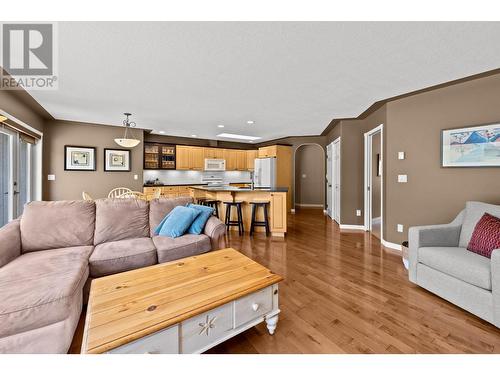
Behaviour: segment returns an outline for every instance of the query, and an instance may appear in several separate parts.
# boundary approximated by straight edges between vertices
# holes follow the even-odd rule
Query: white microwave
[[[205,159],[205,163],[204,170],[207,171],[225,171],[226,169],[226,164],[224,159]]]

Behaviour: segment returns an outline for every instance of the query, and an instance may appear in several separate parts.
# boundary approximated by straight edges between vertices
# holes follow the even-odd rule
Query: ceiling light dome
[[[129,116],[131,116],[131,113],[125,113],[123,114],[127,117],[126,118],[123,122],[124,127],[125,125],[125,130],[124,137],[122,138],[115,138],[114,140],[119,146],[127,148],[132,148],[136,146],[140,143],[140,140],[134,138],[132,132],[132,128],[136,126],[136,122],[130,122],[129,120]],[[130,136],[128,136],[129,134],[130,132]]]

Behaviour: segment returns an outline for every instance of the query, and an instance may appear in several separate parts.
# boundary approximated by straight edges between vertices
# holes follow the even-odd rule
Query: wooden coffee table
[[[260,323],[265,320],[270,334],[274,333],[278,319],[278,284],[283,278],[235,250],[229,248],[170,262],[92,280],[81,353],[200,353]]]

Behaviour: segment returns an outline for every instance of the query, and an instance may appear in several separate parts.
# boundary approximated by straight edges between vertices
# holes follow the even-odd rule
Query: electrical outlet
[[[400,160],[404,160],[405,158],[405,152],[401,151],[399,152],[398,153],[398,159]]]
[[[398,183],[407,183],[408,179],[407,180],[407,175],[398,175]]]
[[[56,178],[54,174],[49,174],[48,176],[48,180],[50,181],[54,181]]]
[[[361,216],[361,210],[357,209],[359,210],[356,210],[356,216]]]
[[[402,233],[404,229],[403,225],[401,224],[397,224],[397,232],[398,232]]]
[[[136,174],[134,174],[133,178],[135,179],[133,180],[138,180],[138,175]]]

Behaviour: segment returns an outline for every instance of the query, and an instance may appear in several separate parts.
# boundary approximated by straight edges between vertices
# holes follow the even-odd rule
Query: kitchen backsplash
[[[251,172],[247,171],[236,171],[214,172],[194,171],[172,170],[144,170],[143,177],[144,175],[144,183],[154,181],[157,177],[161,183],[170,185],[183,184],[201,184],[206,182],[211,179],[220,179],[222,183],[226,184],[233,183],[240,183],[251,182]]]

